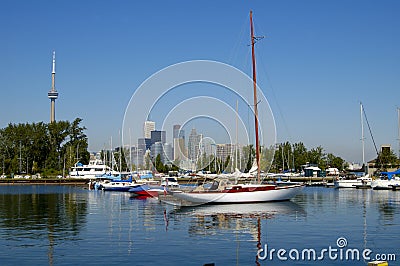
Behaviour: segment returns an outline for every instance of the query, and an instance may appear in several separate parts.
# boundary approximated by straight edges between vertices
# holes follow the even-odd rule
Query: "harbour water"
[[[291,201],[274,203],[202,206],[178,209],[154,199],[132,199],[129,193],[92,191],[85,188],[65,185],[0,185],[0,265],[202,265],[209,263],[222,265],[368,265],[363,255],[372,260],[378,255],[386,258],[390,265],[400,265],[400,191],[342,190],[319,187],[307,187]]]

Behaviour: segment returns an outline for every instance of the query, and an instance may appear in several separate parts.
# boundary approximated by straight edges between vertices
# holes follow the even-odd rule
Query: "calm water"
[[[345,254],[348,249],[371,250],[370,259],[377,254],[396,255],[397,261],[390,261],[388,265],[400,265],[400,191],[342,190],[323,188],[307,188],[290,202],[255,204],[211,206],[177,209],[153,199],[142,200],[130,198],[129,193],[90,191],[80,187],[43,185],[0,186],[0,265],[193,265],[202,265],[209,262],[218,265],[333,265],[366,265],[362,258],[346,260]],[[264,260],[257,258],[257,243],[264,248],[286,250],[279,259],[276,252]],[[300,257],[305,248],[315,250],[317,258],[309,257]],[[337,250],[330,255],[321,251],[330,247]],[[322,262],[317,260],[322,253]]]

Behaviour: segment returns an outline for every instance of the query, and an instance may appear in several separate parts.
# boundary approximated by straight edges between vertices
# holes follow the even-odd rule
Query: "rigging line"
[[[243,46],[240,44],[245,40],[244,37],[245,30],[247,27],[247,22],[249,18],[248,17],[250,16],[247,16],[243,22],[242,25],[241,29],[237,38],[235,39],[237,40],[235,44],[232,48],[229,54],[228,61],[226,61],[230,64],[233,64],[237,57],[239,48],[239,47]]]
[[[367,124],[372,140],[375,148],[376,153],[377,153],[379,159],[379,154],[377,149],[375,141],[373,136],[372,133],[368,119],[366,115],[365,109],[363,106],[363,111]]]
[[[278,111],[278,113],[281,119],[285,129],[288,135],[289,139],[293,140],[292,135],[287,124],[286,120],[285,120],[281,106],[275,93],[274,87],[272,84],[272,82],[269,75],[268,74],[266,66],[264,64],[263,56],[259,54],[258,53],[258,57],[261,57],[259,61],[258,59],[259,64],[261,64],[261,71],[264,77],[266,78],[268,86],[270,89],[272,96],[274,99],[274,103],[276,104]]]
[[[253,21],[254,27],[254,32],[257,32],[257,34],[261,33],[262,34],[254,37],[257,38],[261,38],[259,37],[263,38],[268,35],[264,34],[264,32],[261,27],[260,24],[257,23],[257,20],[255,20]]]
[[[267,71],[266,65],[264,65],[264,62],[262,53],[258,53],[258,54],[259,59],[260,58],[258,61],[259,66],[261,63],[261,70],[262,74],[266,77],[267,84],[268,84],[277,107],[279,115],[282,120],[282,122],[286,131],[288,135],[289,139],[293,140],[292,135],[290,131],[286,121],[283,115],[283,113],[282,109],[280,105],[270,78]],[[255,26],[255,30],[258,29],[257,32],[262,34],[260,35],[265,36],[266,39],[269,36],[266,34],[264,34],[264,32],[261,26],[256,21],[254,22]]]
[[[279,116],[281,117],[283,125],[288,135],[289,139],[293,139],[291,133],[287,124],[284,116],[283,115],[282,109],[279,103],[274,90],[270,76],[268,74],[266,66],[263,62],[264,62],[263,58],[262,53],[258,53],[257,56],[259,58],[258,63],[261,67],[261,73],[265,75],[268,86],[270,89],[278,110]],[[254,21],[254,23],[255,29],[259,29],[256,31],[261,34],[263,36],[267,36],[264,32],[261,27],[257,22],[258,21]]]

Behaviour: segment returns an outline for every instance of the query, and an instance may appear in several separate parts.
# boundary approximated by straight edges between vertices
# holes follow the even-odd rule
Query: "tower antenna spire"
[[[55,120],[55,101],[58,97],[58,93],[55,87],[55,51],[53,51],[52,64],[52,72],[51,77],[52,80],[51,85],[51,89],[48,93],[48,98],[49,98],[51,102],[50,117],[50,123],[53,123]]]
[[[55,74],[55,51],[53,51],[53,55],[52,66],[52,74]]]

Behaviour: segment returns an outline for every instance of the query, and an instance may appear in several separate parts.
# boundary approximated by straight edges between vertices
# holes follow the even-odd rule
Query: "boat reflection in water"
[[[182,207],[174,210],[174,214],[178,215],[182,214],[187,215],[194,217],[221,216],[227,219],[254,218],[263,218],[268,219],[280,214],[291,215],[297,215],[303,213],[304,215],[304,211],[301,206],[291,201],[284,201],[280,202],[257,203],[241,204],[229,204],[203,205],[191,207]]]
[[[169,217],[177,221],[181,217],[191,217],[188,231],[190,236],[207,236],[218,235],[222,232],[229,232],[233,231],[235,233],[246,234],[250,236],[248,240],[256,242],[254,249],[254,255],[258,249],[260,249],[262,244],[261,233],[261,224],[263,220],[273,219],[278,216],[283,215],[295,217],[305,217],[306,213],[304,209],[299,205],[291,201],[284,201],[280,202],[261,203],[239,204],[205,205],[190,207],[181,207],[176,209],[169,213]],[[255,259],[256,264],[259,265],[257,255]]]

